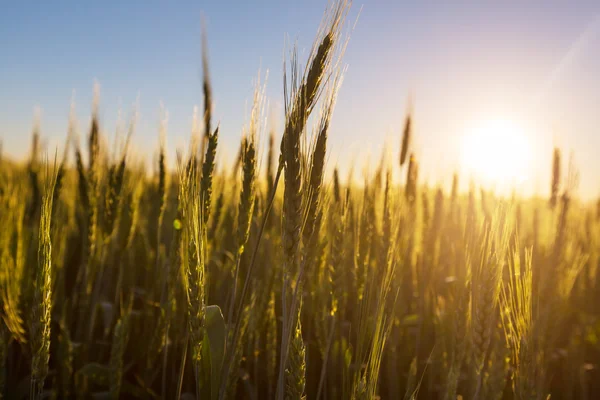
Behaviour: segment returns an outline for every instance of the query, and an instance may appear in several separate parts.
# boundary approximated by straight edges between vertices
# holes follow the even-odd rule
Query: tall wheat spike
[[[208,144],[202,169],[201,188],[201,198],[203,207],[202,211],[204,222],[204,224],[207,224],[210,215],[213,186],[213,174],[215,167],[215,161],[218,142],[219,127],[217,127],[214,133],[208,135]]]
[[[254,139],[252,138],[244,138],[244,149],[242,165],[243,174],[238,213],[236,264],[232,289],[232,295],[228,313],[230,322],[233,317],[233,313],[236,303],[236,296],[241,258],[250,234],[250,227],[255,205],[255,194],[254,190],[256,173],[256,153]]]
[[[198,186],[198,172],[193,161],[189,169],[181,165],[179,166],[180,182],[181,224],[183,224],[182,241],[183,248],[182,261],[185,278],[184,282],[187,304],[187,316],[189,336],[192,352],[192,360],[194,367],[197,393],[200,389],[200,369],[202,349],[205,299],[205,269],[203,253],[204,244],[203,239],[204,226],[201,210],[200,192]],[[189,157],[194,157],[195,151],[193,147]]]
[[[551,190],[550,205],[553,209],[556,206],[558,197],[559,196],[561,176],[561,153],[559,148],[554,148],[552,166],[552,173]]]
[[[47,169],[45,192],[43,196],[39,229],[38,260],[35,272],[35,287],[30,322],[30,336],[32,357],[31,368],[31,382],[30,399],[41,399],[45,380],[48,373],[48,365],[50,354],[50,337],[52,302],[52,264],[51,219],[53,192],[56,180],[56,168],[51,172]]]
[[[406,118],[403,132],[402,139],[400,154],[400,166],[404,165],[406,160],[410,144],[411,136],[411,114],[409,113]]]
[[[411,153],[407,172],[407,177],[405,189],[405,195],[407,200],[411,205],[415,202],[417,194],[417,187],[418,173],[419,165],[416,158],[414,154]]]
[[[213,102],[212,88],[210,80],[207,33],[206,35],[205,26],[203,24],[202,45],[202,56],[203,78],[204,111],[204,134],[205,138],[210,140],[210,136],[212,131],[212,126],[211,126]]]
[[[506,216],[506,211],[499,210],[491,222],[486,226],[483,234],[478,263],[471,267],[472,276],[471,287],[472,316],[471,333],[473,356],[473,367],[477,377],[475,397],[480,396],[483,382],[483,370],[487,352],[489,348],[494,326],[499,322],[496,317],[502,278],[503,267],[507,261],[507,257],[509,234],[509,223]]]
[[[297,297],[293,295],[291,309],[287,302],[288,290],[291,274],[297,270],[297,259],[301,233],[303,212],[302,208],[303,200],[301,193],[302,187],[302,159],[300,140],[307,120],[322,89],[322,81],[327,75],[330,62],[339,37],[339,30],[345,16],[348,5],[344,0],[332,5],[331,14],[324,19],[323,37],[318,40],[319,45],[313,50],[306,73],[298,85],[297,60],[293,56],[291,73],[292,79],[292,87],[291,96],[287,97],[287,85],[285,85],[286,91],[286,124],[281,147],[281,157],[280,168],[285,165],[285,179],[283,209],[283,240],[284,265],[282,298],[283,312],[283,323],[277,398],[283,400],[284,392],[284,372],[287,361],[287,354],[291,330],[290,326],[294,320]],[[301,284],[301,277],[296,284],[296,290]]]
[[[222,368],[221,387],[219,391],[219,398],[223,399],[227,394],[226,384],[230,381],[232,374],[231,370],[239,351],[238,347],[240,338],[243,334],[241,330],[244,319],[240,312],[234,314],[236,310],[235,306],[239,303],[237,310],[241,310],[245,307],[244,298],[248,282],[248,275],[245,280],[242,295],[238,300],[237,291],[240,265],[246,244],[249,238],[250,228],[255,206],[255,182],[257,174],[256,145],[257,137],[261,129],[261,117],[264,95],[259,82],[255,89],[253,106],[247,136],[242,141],[242,189],[238,209],[238,219],[236,247],[236,261],[233,286],[232,285],[227,321],[228,336],[226,358]]]

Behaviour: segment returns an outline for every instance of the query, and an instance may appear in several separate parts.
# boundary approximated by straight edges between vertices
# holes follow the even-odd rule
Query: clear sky
[[[415,114],[415,149],[421,160],[422,177],[432,184],[445,183],[453,170],[463,165],[464,135],[489,120],[506,119],[519,126],[527,140],[526,179],[519,186],[524,192],[548,193],[551,150],[558,143],[567,153],[573,149],[581,177],[579,193],[585,197],[600,195],[600,1],[574,1],[367,1],[354,3],[348,20],[352,24],[363,7],[344,59],[348,68],[331,126],[329,165],[339,165],[343,173],[354,160],[360,173],[366,155],[377,161],[386,143],[395,162],[408,95],[413,94]],[[249,109],[258,69],[269,70],[267,92],[272,110],[282,116],[282,62],[286,35],[297,40],[304,61],[326,6],[326,0],[242,1],[5,1],[0,11],[0,135],[6,152],[18,157],[27,154],[35,106],[41,108],[42,133],[51,145],[62,143],[66,134],[70,102],[74,89],[80,130],[88,129],[94,79],[101,83],[101,119],[107,134],[113,134],[119,108],[128,113],[139,94],[140,123],[133,139],[137,149],[151,159],[158,140],[160,101],[169,110],[169,148],[183,145],[190,136],[193,105],[202,105],[200,35],[202,13],[206,18],[215,107],[213,116],[220,122],[224,157],[232,159]],[[504,150],[507,164],[519,154]]]

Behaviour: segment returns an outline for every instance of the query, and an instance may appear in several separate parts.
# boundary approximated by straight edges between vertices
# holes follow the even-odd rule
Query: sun
[[[490,119],[479,124],[464,136],[461,151],[461,158],[462,166],[471,177],[483,184],[505,187],[517,185],[527,180],[531,164],[531,149],[525,131],[522,126],[515,122],[507,119]]]

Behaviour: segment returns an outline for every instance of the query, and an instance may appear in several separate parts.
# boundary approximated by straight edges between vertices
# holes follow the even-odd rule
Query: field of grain
[[[402,137],[397,138],[400,160],[384,160],[361,184],[326,173],[328,130],[343,72],[342,54],[347,40],[342,34],[348,3],[333,4],[322,23],[307,61],[292,57],[287,66],[284,130],[264,135],[264,89],[258,84],[235,164],[219,165],[219,126],[211,117],[213,98],[209,73],[204,73],[204,130],[171,160],[166,152],[167,125],[160,127],[161,145],[149,171],[130,155],[129,136],[119,145],[107,142],[95,103],[88,131],[69,130],[65,146],[56,152],[42,147],[40,133],[34,129],[29,160],[19,163],[0,153],[0,395],[8,399],[76,398],[203,399],[485,399],[594,399],[600,397],[600,274],[600,208],[576,200],[577,171],[567,166],[558,147],[553,156],[550,198],[504,197],[472,185],[467,194],[458,191],[460,176],[456,175],[450,193],[419,181],[419,160],[412,148],[411,114],[407,115]],[[266,146],[264,161],[259,146]]]

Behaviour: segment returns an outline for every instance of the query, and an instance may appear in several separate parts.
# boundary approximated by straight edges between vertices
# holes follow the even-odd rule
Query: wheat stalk
[[[42,202],[40,217],[37,267],[35,271],[35,285],[30,323],[30,336],[32,357],[31,368],[31,382],[30,399],[41,399],[45,380],[48,373],[48,365],[50,354],[50,337],[52,302],[52,247],[50,231],[53,193],[56,181],[56,165],[52,174],[47,170],[46,187]]]

